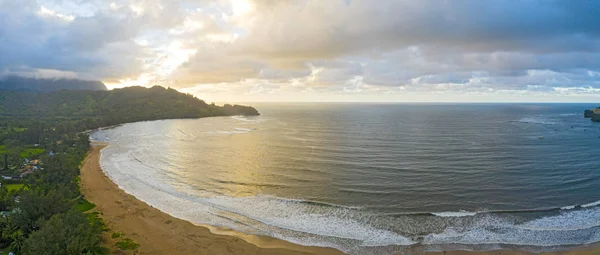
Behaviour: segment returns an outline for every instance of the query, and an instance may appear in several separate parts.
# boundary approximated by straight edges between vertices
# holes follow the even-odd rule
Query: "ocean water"
[[[417,253],[428,250],[460,249],[481,250],[504,248],[543,251],[600,241],[600,125],[582,117],[584,110],[598,105],[570,104],[257,104],[257,108],[263,115],[256,117],[229,117],[141,122],[95,131],[91,139],[111,143],[102,151],[101,166],[111,179],[127,192],[155,207],[172,215],[195,223],[215,225],[253,234],[267,235],[301,244],[333,247],[352,254],[390,254],[394,252]]]

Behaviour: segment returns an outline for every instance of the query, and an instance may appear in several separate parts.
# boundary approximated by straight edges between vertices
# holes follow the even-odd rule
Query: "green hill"
[[[137,87],[131,87],[106,91],[82,91],[64,90],[52,92],[0,91],[0,116],[9,117],[34,117],[45,118],[49,117],[80,118],[88,118],[96,122],[96,126],[105,126],[135,121],[180,118],[196,118],[213,116],[236,115],[259,115],[258,111],[252,107],[236,105],[217,106],[213,104],[209,104],[189,94],[185,94],[173,89],[156,86],[151,88]]]
[[[62,89],[73,90],[107,90],[106,86],[101,81],[93,81],[74,79],[40,79],[16,76],[6,76],[4,77],[0,77],[0,90],[32,91],[46,92],[62,90]]]

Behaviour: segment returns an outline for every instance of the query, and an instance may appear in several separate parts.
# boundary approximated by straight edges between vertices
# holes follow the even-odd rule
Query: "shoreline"
[[[122,190],[104,174],[99,162],[100,152],[108,144],[95,142],[90,145],[90,150],[82,165],[80,186],[83,196],[89,201],[97,205],[93,210],[97,212],[111,231],[105,233],[105,246],[110,249],[112,253],[129,254],[122,251],[118,251],[114,245],[118,241],[110,237],[110,232],[118,232],[140,244],[136,254],[232,254],[262,254],[266,255],[289,254],[312,254],[335,255],[344,253],[333,248],[304,246],[271,237],[245,234],[230,230],[210,226],[196,225],[190,222],[169,215],[147,204]]]
[[[105,233],[105,246],[115,253],[116,249],[113,245],[117,242],[109,236],[110,232],[121,232],[141,245],[136,254],[275,254],[346,254],[339,250],[327,247],[305,246],[272,237],[247,234],[230,229],[201,224],[196,224],[174,217],[151,206],[120,189],[102,170],[99,163],[101,150],[109,144],[100,142],[92,142],[88,153],[81,168],[81,191],[85,198],[97,206],[92,210],[98,212],[112,231]],[[509,254],[542,254],[551,255],[555,254],[584,255],[600,254],[600,243],[569,247],[559,251],[537,253],[510,249],[503,249],[483,251],[461,250],[448,250],[432,252],[424,251],[421,245],[409,247],[403,251],[413,254],[441,255],[450,254],[454,255],[463,254],[476,255]],[[118,254],[130,254],[119,250]]]

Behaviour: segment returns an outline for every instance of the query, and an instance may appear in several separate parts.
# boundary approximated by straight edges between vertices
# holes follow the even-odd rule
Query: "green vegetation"
[[[19,155],[23,158],[35,157],[45,152],[45,149],[41,148],[27,148],[22,151],[21,151]]]
[[[96,207],[96,205],[82,198],[78,199],[76,206],[75,204],[75,209],[80,212],[86,212]]]
[[[73,79],[47,79],[33,78],[10,75],[2,77],[4,78],[0,80],[0,90],[9,90],[32,91],[56,91],[65,89],[76,90],[106,90],[106,86],[100,81],[92,81]]]
[[[103,223],[100,221],[89,221],[83,214],[72,211],[56,214],[50,217],[49,220],[45,221],[38,231],[33,232],[25,241],[22,247],[22,254],[106,254],[107,250],[100,245],[101,241],[99,236],[103,231]]]
[[[132,239],[128,238],[124,238],[124,239],[116,243],[116,245],[119,249],[124,250],[135,250],[139,248],[140,246],[139,244],[135,243]]]
[[[10,91],[0,91],[0,106],[3,110],[0,116],[24,117],[28,116],[41,118],[52,117],[63,119],[80,119],[77,124],[95,127],[107,126],[137,121],[178,118],[193,118],[228,115],[259,115],[255,108],[236,105],[227,105],[222,107],[207,103],[191,95],[181,93],[174,89],[168,89],[158,86],[149,89],[141,87],[131,87],[106,91],[73,91],[63,90],[49,93]],[[29,133],[29,128],[23,131]]]
[[[88,212],[96,206],[83,198],[79,188],[79,169],[89,149],[89,139],[85,131],[96,128],[130,122],[172,118],[192,118],[227,115],[258,115],[253,107],[227,105],[222,107],[207,103],[190,95],[180,93],[175,90],[159,87],[147,88],[135,87],[109,91],[59,91],[47,93],[15,91],[0,91],[0,170],[3,175],[11,176],[13,180],[1,180],[0,195],[0,209],[6,217],[0,217],[0,250],[14,252],[18,254],[108,254],[108,249],[102,247],[102,233],[108,231],[98,213]],[[124,238],[122,233],[113,233],[112,238],[120,238],[116,245],[121,250],[137,250],[140,246],[129,238]],[[24,158],[35,161],[27,163]]]
[[[19,190],[25,187],[26,190],[26,186],[23,185],[25,184],[14,183],[16,184],[8,184],[4,185],[7,187],[5,187],[8,192],[15,191]]]
[[[115,232],[113,234],[112,232],[111,238],[115,239],[120,237],[124,235],[123,233]]]

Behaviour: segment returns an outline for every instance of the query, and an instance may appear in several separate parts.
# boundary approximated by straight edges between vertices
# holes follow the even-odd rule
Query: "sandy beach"
[[[148,205],[123,191],[104,174],[99,163],[100,151],[107,145],[98,143],[92,146],[81,170],[81,190],[86,199],[98,206],[93,210],[98,211],[111,231],[106,234],[106,246],[111,248],[113,254],[133,254],[118,250],[115,245],[116,240],[110,237],[111,232],[121,232],[141,245],[136,254],[208,254],[212,255],[225,254],[322,254],[344,254],[340,251],[332,248],[314,247],[308,247],[269,237],[243,234],[235,231],[195,225],[187,221],[176,218]],[[597,245],[589,245],[563,251],[543,254],[556,254],[585,255],[600,254],[600,250]],[[529,253],[506,250],[484,252],[452,251],[425,253],[433,255],[450,254],[454,255],[465,254],[473,255],[482,254],[496,255],[505,254],[533,254]],[[424,253],[417,247],[413,247],[413,253]]]
[[[107,145],[95,144],[91,148],[81,170],[81,190],[86,199],[98,206],[93,210],[98,211],[111,231],[106,236],[106,245],[115,254],[133,254],[120,251],[114,246],[116,241],[109,236],[113,232],[121,232],[141,245],[136,254],[205,254],[209,255],[230,254],[259,254],[263,255],[290,254],[344,254],[339,251],[331,248],[313,247],[306,247],[269,237],[248,235],[226,230],[213,230],[223,234],[214,234],[209,228],[195,225],[189,222],[171,216],[157,209],[152,207],[119,189],[103,172],[99,163],[100,151]]]

